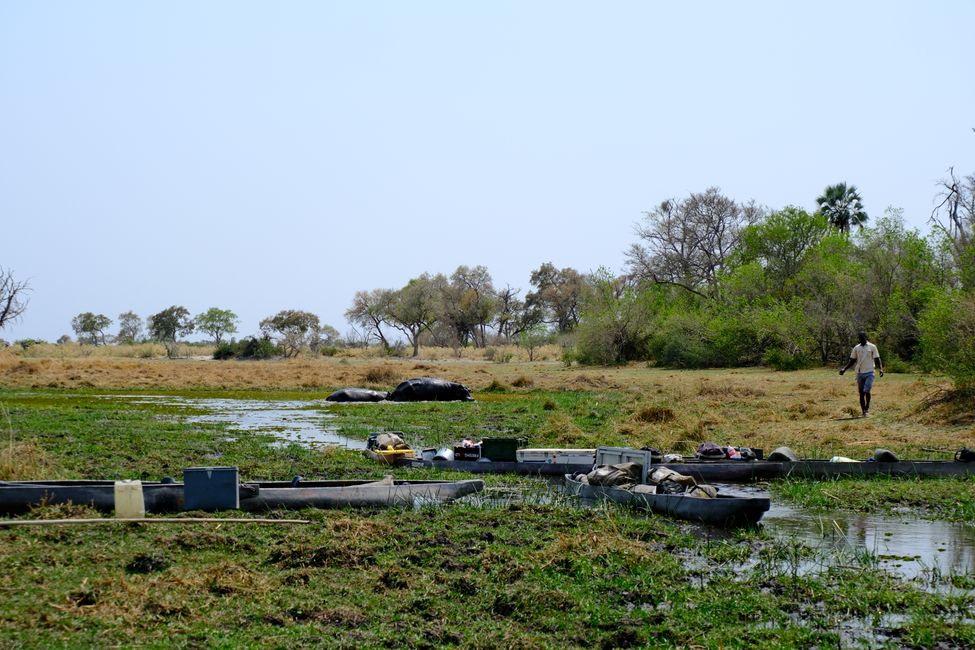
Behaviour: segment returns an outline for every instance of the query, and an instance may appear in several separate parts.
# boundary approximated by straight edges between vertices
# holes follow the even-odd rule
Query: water
[[[206,411],[203,415],[192,414],[180,417],[184,421],[190,423],[204,423],[215,422],[226,423],[230,431],[269,433],[277,438],[280,445],[295,443],[312,446],[336,445],[352,449],[364,449],[367,442],[341,436],[326,422],[334,415],[313,409],[319,403],[315,401],[249,400],[209,398],[200,399],[162,396],[124,396],[128,400],[134,402],[146,402]]]
[[[877,566],[906,579],[926,579],[950,574],[975,576],[975,524],[921,519],[909,516],[901,517],[839,512],[821,514],[786,504],[773,498],[771,507],[762,520],[763,527],[777,537],[797,540],[818,551],[821,559],[837,561],[850,557],[875,562]],[[751,486],[723,485],[720,490],[724,494],[738,494],[752,496],[768,496],[767,491]]]

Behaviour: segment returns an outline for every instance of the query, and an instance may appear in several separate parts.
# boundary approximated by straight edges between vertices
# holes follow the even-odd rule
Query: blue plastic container
[[[216,510],[239,509],[239,467],[200,467],[184,469],[184,510]]]

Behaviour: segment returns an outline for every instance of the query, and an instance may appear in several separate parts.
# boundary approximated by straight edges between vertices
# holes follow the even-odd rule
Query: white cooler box
[[[520,449],[516,450],[516,457],[519,462],[532,462],[547,463],[570,464],[594,464],[596,449],[540,449]]]

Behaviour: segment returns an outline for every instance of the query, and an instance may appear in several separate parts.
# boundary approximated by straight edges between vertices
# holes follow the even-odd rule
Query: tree
[[[413,348],[413,357],[418,357],[420,336],[423,332],[430,329],[441,309],[438,287],[446,282],[442,275],[436,279],[425,273],[409,281],[406,286],[395,292],[389,304],[388,317],[390,324],[404,334]]]
[[[195,317],[194,322],[196,329],[211,335],[216,345],[220,345],[223,335],[236,333],[239,320],[236,314],[231,311],[213,307]]]
[[[822,195],[816,199],[819,213],[826,217],[828,221],[842,233],[847,234],[852,225],[861,226],[868,220],[868,216],[864,209],[861,198],[855,186],[844,183],[840,183],[826,187]]]
[[[127,344],[133,344],[137,342],[143,331],[143,321],[138,315],[131,311],[127,311],[118,316],[119,330],[117,336],[117,342]]]
[[[261,330],[267,334],[275,333],[279,335],[278,343],[282,349],[286,358],[294,357],[303,349],[310,346],[313,340],[317,340],[320,330],[319,318],[314,314],[299,310],[283,310],[274,316],[262,320],[260,324]]]
[[[382,327],[390,325],[390,310],[394,297],[394,291],[389,289],[376,289],[371,291],[359,291],[355,294],[352,306],[346,310],[345,316],[348,321],[363,328],[366,339],[376,338],[386,351],[391,347]]]
[[[758,222],[766,210],[752,202],[740,204],[721,194],[719,188],[713,187],[702,193],[693,193],[685,199],[664,201],[655,210],[645,213],[644,223],[636,225],[636,232],[643,243],[634,243],[626,253],[630,270],[638,278],[660,284],[671,284],[704,297],[717,297],[719,288],[718,279],[738,245],[743,229],[747,226]]]
[[[0,267],[0,330],[9,322],[17,320],[25,311],[28,303],[27,294],[30,290],[29,284],[25,281],[16,280],[12,271]]]
[[[775,289],[778,297],[788,297],[794,279],[799,272],[807,252],[821,241],[829,231],[829,222],[820,214],[811,215],[800,208],[789,206],[768,216],[764,221],[746,227],[742,233],[736,261],[742,263],[758,262],[768,275],[769,285]]]
[[[525,304],[526,311],[539,319],[534,322],[542,322],[553,325],[558,333],[567,333],[576,327],[580,320],[580,305],[587,293],[588,288],[585,277],[573,268],[557,269],[551,262],[547,262],[531,273],[530,282],[536,290],[527,294]]]
[[[497,308],[494,326],[500,339],[507,341],[519,336],[526,330],[541,324],[541,315],[538,309],[527,309],[525,301],[520,300],[517,296],[520,291],[508,285],[504,288],[496,292]]]
[[[105,330],[114,322],[110,318],[102,314],[95,314],[91,312],[84,312],[74,317],[70,323],[77,336],[79,343],[89,343],[96,346],[100,344],[105,345],[106,343]]]
[[[166,346],[168,357],[175,358],[177,351],[177,336],[186,335],[194,332],[194,323],[187,308],[174,305],[156,314],[149,316],[147,320],[148,331],[151,338],[161,342]]]
[[[614,277],[607,269],[601,268],[591,275],[589,282],[591,288],[582,304],[583,317],[576,332],[578,340],[577,347],[578,358],[582,363],[601,364],[616,364],[646,357],[653,322],[652,303],[655,297],[653,289],[642,292],[625,278]]]
[[[918,318],[926,306],[933,291],[939,282],[934,253],[926,240],[916,231],[905,228],[901,209],[888,208],[884,217],[879,220],[875,227],[863,229],[859,236],[860,251],[859,256],[864,266],[866,286],[870,288],[864,300],[870,308],[868,320],[876,323],[877,338],[888,356],[894,354],[905,359],[911,359],[919,342]]]
[[[962,286],[968,289],[975,288],[975,175],[970,175],[959,180],[951,167],[949,171],[949,178],[941,181],[942,190],[938,197],[941,201],[931,214],[931,222],[949,250],[954,267]]]
[[[442,288],[442,300],[443,312],[441,317],[453,330],[458,341],[462,346],[472,342],[476,347],[486,347],[486,327],[493,322],[498,303],[490,274],[485,266],[469,267],[461,264],[450,277],[450,284]]]

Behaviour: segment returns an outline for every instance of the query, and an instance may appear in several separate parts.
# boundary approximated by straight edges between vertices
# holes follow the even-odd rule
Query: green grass
[[[869,557],[850,557],[818,571],[799,570],[817,551],[792,540],[778,540],[760,529],[701,535],[694,527],[614,506],[583,509],[563,498],[549,498],[544,480],[486,475],[489,486],[509,487],[526,496],[523,502],[499,505],[485,494],[469,504],[406,510],[281,512],[269,516],[305,517],[309,525],[262,526],[233,523],[0,528],[0,647],[353,648],[413,647],[508,648],[724,647],[761,648],[836,647],[842,639],[873,642],[890,647],[965,647],[975,644],[975,628],[968,614],[975,602],[966,576],[941,576],[954,590],[925,589],[926,585],[899,580],[879,570]],[[98,393],[0,391],[0,398],[10,415],[9,438],[42,447],[61,478],[152,478],[204,464],[238,465],[244,479],[307,477],[377,477],[389,471],[348,450],[322,452],[295,445],[275,447],[269,434],[231,434],[220,424],[183,424],[184,408],[100,398]],[[371,430],[403,430],[413,442],[436,447],[464,435],[520,435],[532,446],[551,446],[581,430],[595,443],[628,444],[610,423],[625,407],[622,398],[607,392],[508,392],[470,404],[356,405],[332,408],[341,432],[362,438]],[[884,481],[824,484],[823,492],[843,499],[847,491],[864,509],[881,508],[882,494],[930,495],[925,504],[948,514],[953,486],[970,492],[972,482]],[[82,507],[38,507],[29,517],[99,516]],[[816,493],[815,484],[789,483],[775,488],[792,500]],[[400,477],[447,476],[444,472],[395,470]]]
[[[714,544],[690,537],[670,522],[622,513],[545,507],[473,508],[462,506],[411,511],[300,513],[315,522],[308,526],[264,527],[230,524],[213,527],[120,526],[109,529],[76,527],[0,530],[0,568],[4,569],[7,606],[0,616],[0,637],[6,644],[39,647],[103,646],[248,647],[287,645],[294,647],[678,647],[690,645],[781,648],[837,645],[836,627],[843,621],[884,612],[918,616],[941,611],[941,624],[927,623],[898,633],[975,643],[975,629],[943,615],[972,605],[972,600],[927,593],[901,584],[881,573],[843,570],[821,576],[793,578],[787,571],[739,570],[739,561],[751,546],[747,540]]]
[[[907,477],[880,477],[868,479],[840,479],[821,481],[787,480],[771,483],[771,489],[774,497],[787,499],[799,506],[827,511],[838,509],[859,512],[889,514],[912,514],[934,519],[964,522],[975,521],[975,477],[929,478]]]

